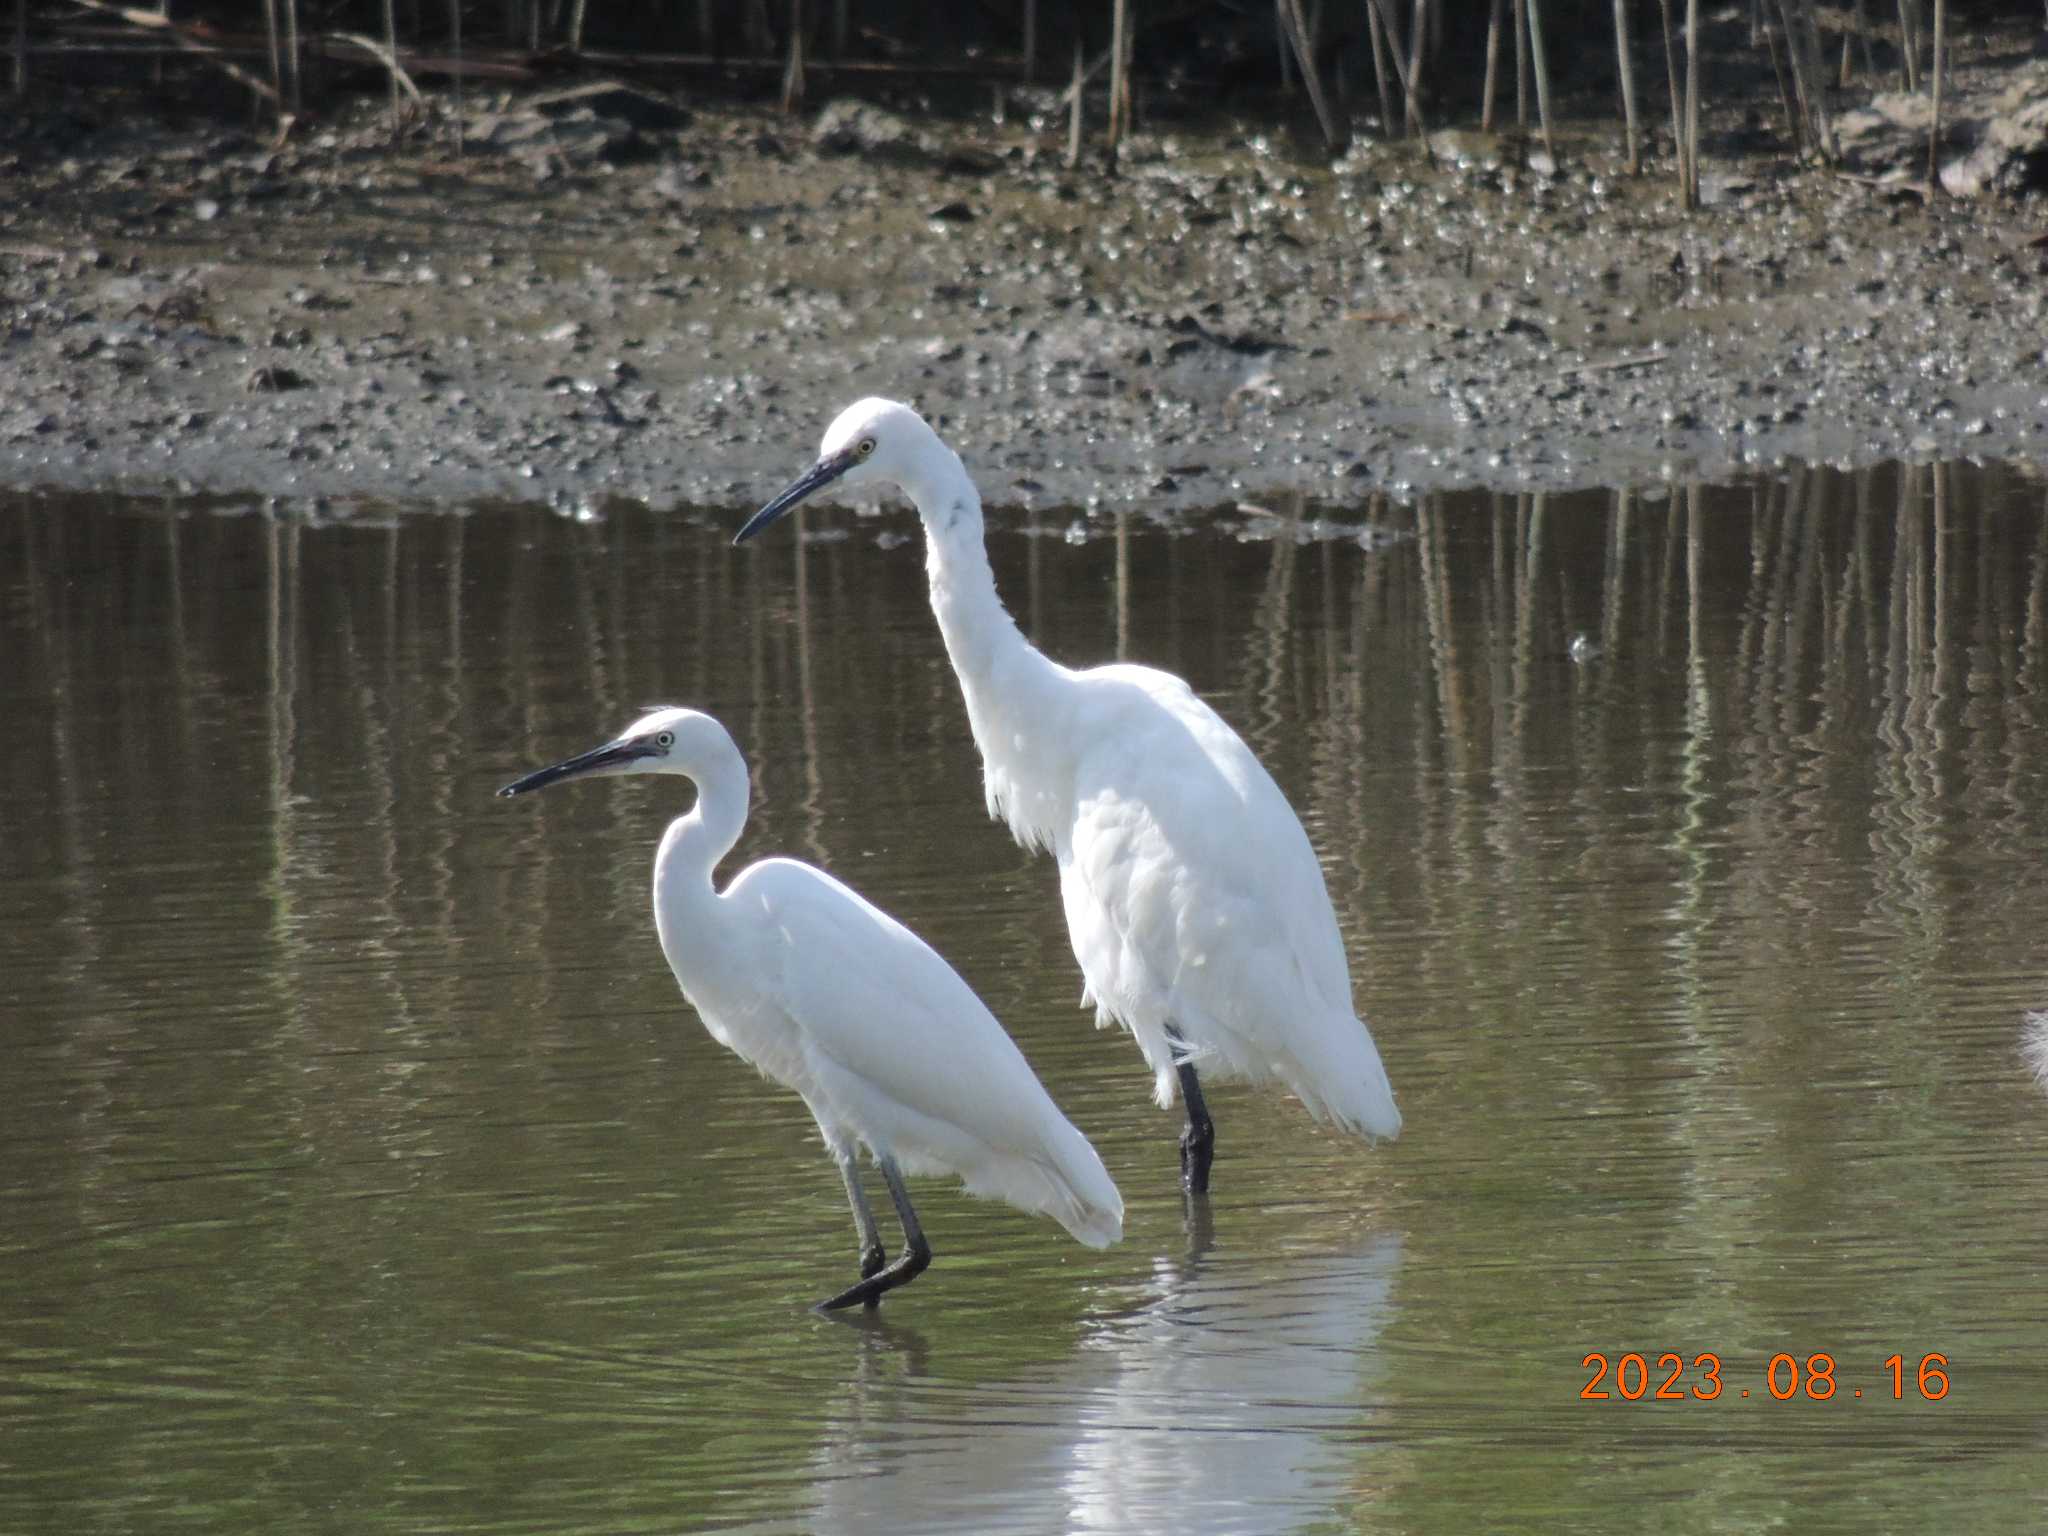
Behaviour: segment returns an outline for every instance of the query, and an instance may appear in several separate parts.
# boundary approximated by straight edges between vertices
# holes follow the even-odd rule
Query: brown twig
[[[114,5],[101,0],[67,0],[72,4],[99,14],[115,17],[132,27],[162,36],[181,50],[202,58],[275,107],[279,102],[279,93],[255,75],[223,55],[221,50],[198,34],[156,12]]]
[[[1588,374],[1624,371],[1659,365],[1668,360],[1669,354],[1662,352],[1652,352],[1591,361],[1556,370],[1555,377],[1562,379]]]
[[[396,50],[361,34],[338,32],[328,35],[327,45],[340,44],[359,49],[368,54],[387,70],[391,84],[394,124],[397,117],[400,88],[415,106],[424,109],[425,105],[422,93],[400,62]]]

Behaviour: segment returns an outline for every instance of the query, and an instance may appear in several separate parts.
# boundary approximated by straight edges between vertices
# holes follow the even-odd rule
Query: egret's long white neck
[[[933,443],[941,472],[907,489],[920,514],[927,537],[927,568],[931,601],[951,659],[964,684],[986,682],[997,662],[1013,652],[1032,650],[1000,600],[986,552],[984,522],[979,495],[956,455],[941,443]]]
[[[1072,676],[1030,644],[1001,602],[987,555],[980,497],[958,456],[934,435],[901,485],[919,511],[926,535],[930,601],[966,702],[971,729],[983,757],[989,813],[1007,821],[1020,842],[1049,845],[1059,814],[1059,776],[1044,759],[1063,741]],[[1028,756],[1035,770],[1021,777],[1014,772]]]
[[[749,801],[749,779],[745,760],[730,739],[709,746],[685,770],[698,788],[695,808],[670,823],[661,842],[654,866],[654,903],[665,949],[671,942],[662,914],[716,899],[713,872],[737,841],[745,825]]]

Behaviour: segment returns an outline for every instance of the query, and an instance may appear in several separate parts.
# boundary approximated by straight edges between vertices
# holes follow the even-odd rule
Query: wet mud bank
[[[1898,456],[2048,457],[2048,292],[2039,201],[1938,202],[1725,143],[1706,163],[1706,209],[1681,215],[1666,176],[1624,177],[1611,130],[1567,136],[1558,167],[1495,138],[1441,133],[1432,149],[1364,142],[1336,166],[1231,123],[1137,138],[1118,159],[1065,167],[1062,128],[1018,99],[1001,123],[928,125],[841,103],[800,120],[723,105],[634,119],[616,102],[546,117],[509,100],[471,108],[459,157],[446,124],[396,145],[371,107],[274,144],[231,132],[38,116],[13,120],[1,154],[11,195],[0,203],[0,486],[164,490],[314,501],[551,500],[567,510],[616,498],[725,506],[755,503],[803,464],[836,408],[864,393],[906,397],[940,419],[993,504],[1181,509],[1290,493],[1341,505],[1377,489],[1555,487],[1730,475],[1790,458],[1851,464]]]

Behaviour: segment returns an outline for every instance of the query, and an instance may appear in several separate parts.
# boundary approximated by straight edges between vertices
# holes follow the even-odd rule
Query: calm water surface
[[[1050,861],[1025,857],[982,812],[978,765],[932,619],[910,518],[810,512],[807,533],[732,552],[733,513],[560,518],[536,509],[328,521],[115,502],[0,503],[0,1530],[1195,1532],[2041,1530],[2048,1511],[2048,1102],[2021,1052],[2026,1013],[2048,1007],[2048,517],[2038,483],[1960,466],[1627,497],[1455,498],[1367,511],[1240,510],[1188,526],[992,516],[997,577],[1028,632],[1063,660],[1134,657],[1178,669],[1255,743],[1310,826],[1409,1128],[1378,1150],[1319,1131],[1294,1104],[1222,1087],[1214,1202],[1184,1210],[1172,1138],[1133,1046],[1081,1014]],[[800,1103],[715,1047],[674,993],[646,915],[647,864],[680,782],[591,783],[508,804],[491,792],[516,773],[596,743],[653,700],[719,713],[752,757],[758,797],[741,858],[783,850],[824,862],[928,936],[988,999],[1125,1191],[1127,1240],[1097,1255],[1042,1222],[920,1182],[936,1267],[867,1322],[806,1310],[851,1277],[854,1242],[835,1174]],[[1921,1361],[1946,1356],[1946,1396],[1922,1396]]]

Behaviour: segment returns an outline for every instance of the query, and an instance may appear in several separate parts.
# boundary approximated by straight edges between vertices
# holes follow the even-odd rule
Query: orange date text
[[[1616,1356],[1596,1352],[1585,1354],[1581,1367],[1591,1375],[1578,1394],[1586,1401],[1713,1401],[1726,1395],[1777,1400],[1879,1399],[1941,1401],[1950,1391],[1948,1356],[1940,1353],[1923,1354],[1916,1364],[1898,1352],[1881,1361],[1874,1374],[1852,1380],[1833,1355],[1822,1351],[1801,1356],[1788,1352],[1773,1353],[1759,1369],[1730,1371],[1719,1354],[1706,1352],[1696,1354],[1627,1352]]]

